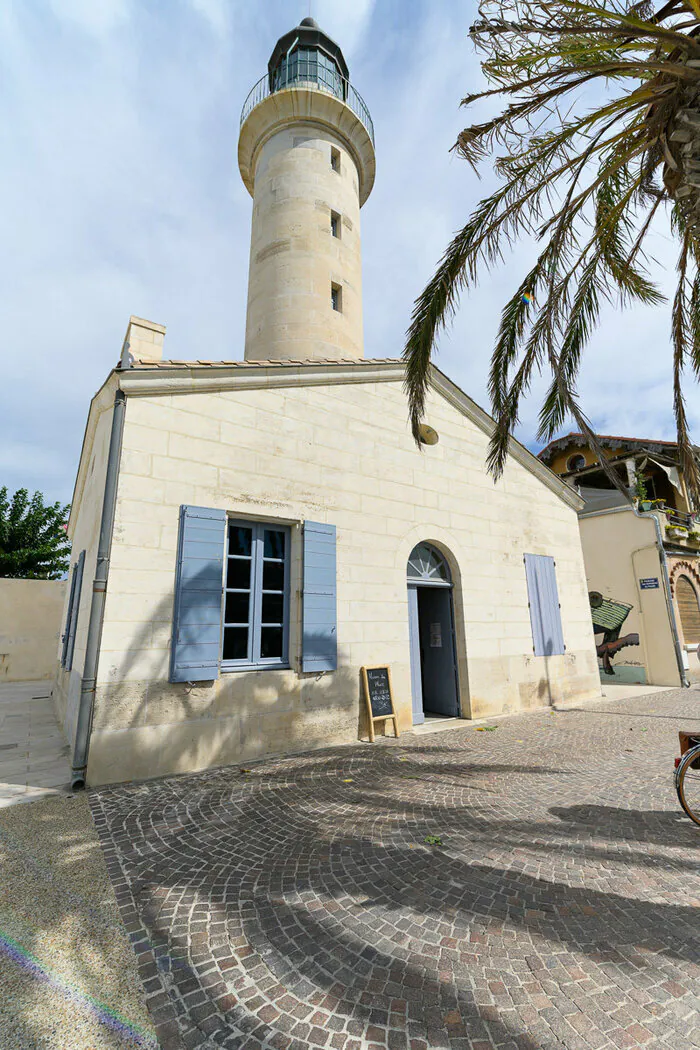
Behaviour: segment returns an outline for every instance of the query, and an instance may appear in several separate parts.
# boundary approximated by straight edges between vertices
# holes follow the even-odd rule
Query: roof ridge
[[[676,446],[678,442],[659,438],[651,438],[645,437],[641,438],[618,435],[596,433],[596,437],[602,442],[609,441],[626,442],[631,444]],[[536,454],[539,458],[552,447],[564,442],[568,439],[581,438],[585,443],[587,440],[586,436],[581,432],[570,432],[562,436],[551,440]]]
[[[389,363],[398,364],[402,363],[402,358],[321,358],[299,359],[261,359],[256,361],[236,360],[215,360],[193,359],[189,360],[177,359],[165,359],[158,361],[136,358],[131,361],[130,368],[136,367],[153,369],[164,368],[226,367],[247,368],[276,366],[274,367],[326,365],[373,365],[379,363]]]

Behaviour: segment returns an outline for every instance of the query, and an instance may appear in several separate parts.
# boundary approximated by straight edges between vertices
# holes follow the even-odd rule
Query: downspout
[[[90,737],[92,724],[97,675],[115,510],[120,457],[125,414],[126,396],[122,390],[117,390],[115,394],[96,565],[92,591],[92,596],[77,721],[71,776],[71,785],[73,789],[85,787]]]
[[[681,681],[683,687],[690,688],[690,683],[686,675],[682,654],[682,649],[675,614],[672,603],[670,581],[667,564],[666,556],[660,524],[655,514],[639,512],[638,508],[633,505],[633,510],[636,516],[643,519],[653,519],[656,535],[656,545],[658,550],[664,585],[664,594],[674,642],[674,648]]]

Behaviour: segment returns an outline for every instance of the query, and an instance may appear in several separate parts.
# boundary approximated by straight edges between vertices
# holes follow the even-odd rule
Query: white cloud
[[[190,0],[193,9],[207,22],[215,33],[225,36],[229,34],[232,11],[232,3],[227,0]]]
[[[58,18],[75,24],[85,31],[99,37],[109,33],[128,20],[131,8],[131,0],[50,0],[50,5],[53,12]]]
[[[376,6],[377,0],[313,0],[310,6],[312,15],[323,30],[339,43],[347,60],[349,60],[361,45]]]

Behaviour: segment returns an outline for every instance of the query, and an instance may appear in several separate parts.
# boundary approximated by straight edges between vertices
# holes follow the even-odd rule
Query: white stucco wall
[[[580,528],[589,590],[599,592],[606,597],[629,604],[631,608],[621,630],[621,634],[638,633],[640,644],[622,649],[611,662],[616,674],[608,678],[611,683],[632,681],[661,686],[681,686],[654,525],[651,518],[637,517],[631,507],[609,509],[580,517]],[[642,589],[641,579],[658,580],[657,588]]]
[[[410,436],[400,381],[304,387],[292,376],[289,387],[128,397],[117,508],[88,775],[91,783],[128,779],[249,759],[259,755],[352,740],[365,730],[360,698],[359,667],[375,663],[391,664],[401,728],[412,725],[405,563],[418,541],[433,541],[446,552],[453,572],[462,714],[474,717],[599,695],[600,690],[576,511],[514,460],[497,486],[485,472],[486,435],[443,397],[431,392],[426,420],[440,432],[440,444],[419,452]],[[167,682],[179,508],[184,503],[223,508],[238,517],[287,522],[293,529],[291,667],[289,671],[225,674],[215,683],[191,687]],[[337,525],[339,669],[323,677],[299,674],[300,523],[306,519]],[[547,659],[534,657],[523,558],[524,552],[555,556],[567,655]]]
[[[72,666],[69,671],[60,667],[60,650],[55,652],[53,701],[57,716],[69,743],[74,739],[86,644],[103,501],[116,380],[112,377],[95,396],[85,437],[84,452],[74,494],[69,522],[69,535],[72,541],[71,570],[83,549],[86,553],[79,606]],[[69,589],[67,585],[61,623],[66,624]]]
[[[0,683],[52,679],[55,671],[57,647],[61,631],[66,585],[65,581],[10,579],[2,578],[0,582]]]

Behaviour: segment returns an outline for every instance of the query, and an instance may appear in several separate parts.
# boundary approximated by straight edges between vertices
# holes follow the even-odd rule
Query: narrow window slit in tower
[[[336,147],[331,147],[330,157],[331,161],[331,167],[334,172],[340,173],[340,152]]]
[[[331,210],[330,217],[330,223],[331,233],[333,237],[340,239],[341,235],[341,218],[339,214]]]
[[[334,311],[342,312],[342,290],[340,286],[332,282],[331,287],[331,304]]]

